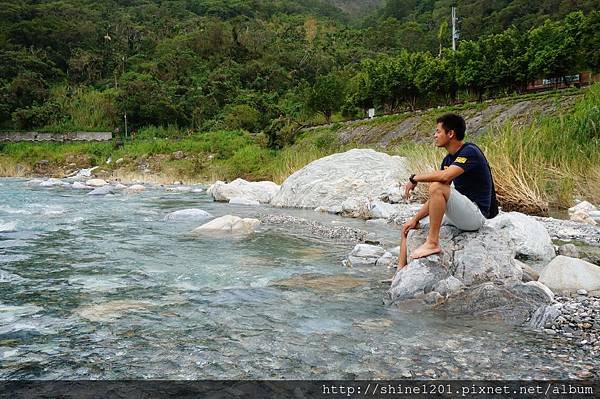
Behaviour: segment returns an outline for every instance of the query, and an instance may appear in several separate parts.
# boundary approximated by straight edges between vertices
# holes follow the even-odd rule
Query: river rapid
[[[398,231],[388,226],[308,211],[232,205],[214,202],[204,193],[169,192],[163,187],[149,187],[142,193],[89,197],[84,189],[28,187],[23,179],[0,179],[0,379],[254,379],[457,378],[516,379],[576,378],[579,373],[600,368],[600,363],[559,338],[471,318],[456,318],[429,311],[384,305],[387,284],[381,282],[394,274],[390,269],[349,269],[341,261],[357,242],[320,238],[304,228],[265,223],[251,235],[198,236],[190,233],[201,221],[165,221],[166,214],[181,209],[200,208],[216,216],[231,214],[246,217],[287,214],[332,226],[346,225],[375,233],[388,249],[396,245]]]

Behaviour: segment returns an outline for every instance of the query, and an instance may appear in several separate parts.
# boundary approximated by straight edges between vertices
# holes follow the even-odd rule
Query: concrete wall
[[[57,133],[22,132],[0,132],[0,141],[106,141],[112,139],[112,132],[79,132]]]

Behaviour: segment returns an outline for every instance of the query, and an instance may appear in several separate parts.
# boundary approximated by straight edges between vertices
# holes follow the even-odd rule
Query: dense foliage
[[[366,108],[373,106],[385,112],[447,102],[470,95],[478,97],[521,91],[533,77],[561,77],[584,70],[600,70],[600,14],[597,0],[528,2],[521,0],[496,0],[458,1],[459,10],[466,16],[461,20],[462,39],[456,53],[449,50],[449,14],[452,1],[414,0],[363,1],[221,0],[63,0],[39,1],[0,1],[0,128],[43,128],[52,130],[124,128],[125,113],[130,131],[149,126],[173,126],[175,132],[224,129],[242,129],[267,135],[266,144],[275,148],[293,139],[295,130],[317,113],[329,121],[336,113],[349,117],[363,116]],[[357,5],[373,6],[381,3],[381,8],[361,21],[335,7],[344,6],[358,14]]]

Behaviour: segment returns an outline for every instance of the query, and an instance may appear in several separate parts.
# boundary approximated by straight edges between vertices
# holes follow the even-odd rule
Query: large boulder
[[[600,266],[595,265],[586,261],[580,259],[559,255],[543,268],[540,274],[538,281],[549,287],[554,293],[571,294],[576,293],[578,289],[584,289],[589,292],[596,293],[600,293]]]
[[[346,200],[353,197],[374,199],[383,199],[389,196],[390,187],[398,187],[399,182],[407,180],[409,174],[406,159],[398,156],[392,156],[369,149],[353,149],[346,152],[334,154],[314,161],[290,176],[285,181],[271,202],[273,206],[306,208],[339,209],[340,205]]]
[[[519,259],[526,260],[532,260],[547,261],[552,259],[556,255],[553,247],[550,236],[543,224],[531,217],[518,212],[511,212],[501,214],[487,222],[490,227],[501,230],[505,230],[510,236],[514,244]]]
[[[194,233],[211,233],[215,232],[232,233],[251,233],[260,224],[259,220],[251,218],[241,218],[237,216],[229,215],[225,215],[209,222],[193,230]]]
[[[413,260],[405,267],[397,272],[388,291],[389,299],[400,306],[405,300],[421,300],[427,304],[436,303],[435,307],[453,314],[471,314],[503,320],[516,324],[524,324],[538,308],[552,302],[553,292],[540,281],[523,282],[523,264],[514,258],[523,253],[534,253],[521,242],[515,241],[510,228],[505,227],[509,224],[499,223],[497,228],[492,224],[487,224],[477,232],[463,232],[451,226],[441,226],[440,235],[441,253],[424,258]],[[425,241],[428,232],[427,227],[419,230],[410,230],[407,240],[407,249],[410,261],[410,254]]]
[[[257,201],[261,203],[268,203],[272,200],[274,196],[279,190],[280,186],[275,183],[269,181],[251,182],[241,179],[237,179],[228,184],[222,181],[216,182],[208,188],[207,193],[210,196],[216,201],[229,202],[232,198],[241,197],[248,199]]]

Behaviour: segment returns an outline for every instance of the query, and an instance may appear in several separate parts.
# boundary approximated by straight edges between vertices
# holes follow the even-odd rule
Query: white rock
[[[64,186],[70,186],[70,184],[66,182],[64,182],[58,179],[52,178],[49,179],[44,181],[43,181],[38,185],[41,187],[45,187]]]
[[[120,158],[116,160],[115,162],[116,164],[120,164],[125,161],[124,160],[123,158],[122,158]]]
[[[388,251],[394,256],[399,257],[400,251],[400,246],[397,246],[392,248]]]
[[[104,186],[108,184],[105,180],[101,179],[88,179],[85,184],[89,186],[98,187]]]
[[[72,185],[71,187],[74,189],[93,189],[93,187],[89,186],[86,185],[78,181],[75,181]]]
[[[285,207],[314,208],[320,207],[329,208],[338,206],[350,197],[360,197],[378,199],[387,195],[391,187],[398,187],[398,181],[404,181],[409,176],[406,159],[398,156],[392,156],[369,149],[354,149],[346,152],[335,154],[316,160],[289,176],[273,199],[272,205]]]
[[[192,187],[186,186],[179,186],[175,187],[167,187],[166,190],[168,192],[190,192],[194,189]]]
[[[98,187],[89,192],[88,195],[105,195],[112,194],[113,192],[113,188],[110,186],[107,185],[105,186]]]
[[[256,227],[260,224],[259,220],[251,218],[245,218],[243,219],[237,216],[229,215],[225,215],[209,222],[193,230],[194,233],[224,232],[227,233],[248,233],[253,232]]]
[[[600,223],[600,210],[598,211],[592,211],[588,212],[589,217],[591,218],[598,223]]]
[[[578,295],[584,295],[584,296],[588,295],[588,291],[587,291],[584,289],[578,289],[577,292]]]
[[[555,293],[568,294],[576,293],[580,289],[584,289],[588,291],[600,290],[600,267],[583,260],[559,255],[543,268],[538,281],[546,285]]]
[[[370,202],[369,216],[372,218],[382,218],[387,219],[397,214],[397,207],[391,204],[387,203],[378,200]]]
[[[381,247],[373,245],[367,244],[357,244],[350,253],[347,258],[351,266],[371,266],[376,264],[377,260],[385,254],[385,250]]]
[[[72,177],[76,179],[81,178],[86,178],[91,177],[92,172],[97,169],[99,168],[99,166],[95,166],[95,167],[85,169],[81,169]]]
[[[238,197],[242,197],[255,200],[261,203],[269,203],[273,197],[279,190],[280,186],[272,182],[267,181],[251,182],[241,179],[237,179],[228,184],[222,181],[216,182],[208,188],[207,193],[210,196],[216,201],[228,202],[231,198]]]
[[[199,209],[195,209],[185,209],[172,212],[166,215],[164,219],[165,221],[186,220],[205,220],[211,218],[212,216],[211,214],[203,210]]]
[[[117,190],[122,190],[127,188],[127,186],[123,184],[119,183],[118,182],[115,186],[114,184],[114,189]]]
[[[589,214],[589,212],[596,211],[598,211],[597,207],[587,201],[583,201],[568,209],[569,214],[573,214],[579,211],[584,211],[584,212]]]
[[[582,210],[578,210],[570,215],[570,220],[591,225],[597,225],[597,223],[586,211]]]
[[[543,224],[532,217],[517,212],[501,213],[493,219],[487,221],[487,224],[493,228],[507,231],[515,244],[517,255],[534,260],[549,260],[553,258],[555,253],[549,234]]]
[[[145,190],[145,188],[143,185],[139,184],[135,184],[131,186],[130,186],[125,189],[126,192],[130,193],[134,193],[141,192]]]
[[[229,200],[229,204],[244,205],[251,205],[253,206],[260,205],[260,202],[255,200],[243,197],[234,197]]]

